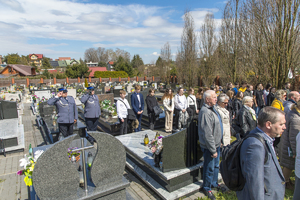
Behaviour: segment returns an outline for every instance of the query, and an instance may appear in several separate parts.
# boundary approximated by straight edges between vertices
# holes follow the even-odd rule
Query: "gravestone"
[[[104,100],[110,100],[112,105],[114,102],[114,94],[113,93],[109,93],[107,94],[97,94],[99,101],[100,102]]]
[[[123,145],[119,141],[109,134],[96,132],[88,132],[95,139],[97,143],[102,145],[97,145],[97,150],[90,170],[87,170],[87,180],[88,190],[86,193],[84,189],[79,187],[79,174],[75,166],[72,164],[67,155],[67,150],[71,143],[75,139],[76,135],[70,136],[55,144],[46,150],[38,159],[35,165],[32,178],[33,182],[33,186],[39,199],[47,199],[51,200],[58,199],[62,200],[66,199],[70,199],[74,200],[79,199],[101,199],[105,200],[114,199],[126,199],[126,189],[129,185],[129,182],[123,178],[123,174],[125,167],[126,154]],[[82,155],[80,161],[82,163]]]
[[[18,101],[16,100],[20,101],[21,100],[18,94],[6,93],[5,96],[5,100],[9,101],[13,100],[14,101]]]
[[[76,89],[67,89],[68,91],[68,96],[72,96],[74,99],[78,96],[77,95]]]
[[[17,106],[16,102],[6,101],[0,101],[0,111],[2,114],[1,113],[2,119],[7,119],[18,118]]]
[[[49,99],[52,97],[51,92],[51,90],[37,90],[39,91],[35,91],[35,96],[36,94],[38,98],[41,99],[44,97],[44,98]]]
[[[122,89],[122,85],[121,85],[114,86],[114,89],[117,90],[119,89],[120,91]]]

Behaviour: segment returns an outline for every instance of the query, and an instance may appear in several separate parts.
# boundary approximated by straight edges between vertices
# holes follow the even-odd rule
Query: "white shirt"
[[[117,114],[120,119],[127,118],[128,113],[127,109],[130,109],[130,106],[127,100],[128,99],[125,99],[119,98],[116,103],[117,109]],[[126,106],[124,104],[125,102]]]
[[[176,94],[174,100],[176,110],[177,109],[182,110],[187,108],[187,101],[185,96],[184,95],[180,96],[179,94]]]
[[[191,106],[189,105],[194,105],[195,106],[195,110],[197,110],[197,106],[196,99],[195,95],[189,95],[187,98],[187,107]]]
[[[141,106],[140,95],[141,94],[137,93],[136,92],[139,103],[139,108],[141,108]]]
[[[174,98],[172,98],[172,103],[170,106],[170,99],[169,98],[165,98],[163,101],[163,103],[165,110],[169,110],[167,111],[172,112],[174,109]]]

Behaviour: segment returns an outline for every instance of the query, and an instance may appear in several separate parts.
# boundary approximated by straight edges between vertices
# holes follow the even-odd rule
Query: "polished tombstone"
[[[17,103],[13,101],[0,101],[0,113],[1,119],[9,119],[18,118],[17,105]]]
[[[41,90],[35,91],[35,95],[41,100],[43,98],[50,99],[52,96],[50,88],[49,90]]]
[[[154,131],[145,131],[115,137],[122,142],[125,147],[127,155],[126,160],[126,166],[141,179],[163,199],[177,199],[193,192],[198,191],[202,183],[200,169],[203,164],[202,162],[190,167],[186,167],[186,128],[184,130],[163,138],[162,142],[163,146],[162,157],[162,168],[160,169],[154,166],[154,162],[151,151],[144,145],[143,140],[146,133],[150,140],[154,138],[156,134]]]
[[[125,188],[129,186],[129,182],[122,176],[125,168],[125,162],[126,156],[124,147],[119,141],[109,134],[96,132],[88,132],[98,143],[96,153],[90,170],[87,168],[87,191],[85,192],[83,188],[79,187],[79,174],[74,165],[72,164],[67,155],[67,150],[69,146],[74,146],[75,136],[70,136],[52,146],[49,147],[37,160],[33,174],[33,186],[30,199],[47,199],[52,200],[61,199],[59,200],[94,199],[108,200],[113,199],[131,199],[127,193]],[[85,139],[85,148],[88,143]],[[83,157],[81,156],[80,162],[82,163]],[[69,145],[72,141],[73,145]],[[84,155],[87,155],[87,150]]]
[[[54,121],[51,116],[45,116],[47,117],[43,117],[44,126],[44,130],[48,138],[52,138],[53,143],[57,142],[59,138],[59,129],[58,124],[55,119]],[[77,120],[76,124],[75,122],[73,128],[73,133],[78,135],[81,134],[81,130],[87,127],[85,126],[87,125],[83,124],[80,120]]]
[[[39,113],[41,117],[52,116],[55,112],[56,114],[56,107],[53,105],[48,105],[47,102],[40,102],[39,105]]]
[[[67,89],[68,91],[68,96],[71,96],[75,99],[77,97],[77,93],[76,89]]]
[[[9,101],[13,100],[11,101],[18,101],[16,100],[21,101],[21,99],[19,95],[20,94],[16,94],[8,93],[5,95],[5,100]]]
[[[18,118],[14,118],[12,119],[5,119],[0,121],[0,138],[1,138],[6,152],[15,151],[23,151],[25,146],[24,133],[24,128],[23,124],[19,124],[19,120]]]

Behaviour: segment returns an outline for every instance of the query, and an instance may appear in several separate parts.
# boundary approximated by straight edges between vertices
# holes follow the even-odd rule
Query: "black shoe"
[[[221,191],[222,193],[226,192],[226,188],[225,188],[218,184],[218,186],[217,187],[213,187],[211,188],[216,188],[218,192]]]
[[[207,191],[203,189],[203,193],[210,199],[212,200],[216,200],[215,196],[214,195],[211,191]]]

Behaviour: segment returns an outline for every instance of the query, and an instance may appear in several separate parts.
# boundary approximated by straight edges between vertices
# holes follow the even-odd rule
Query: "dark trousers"
[[[179,117],[180,110],[179,110],[175,108],[174,111],[175,117],[174,115],[173,122],[174,124],[175,122],[174,129],[178,129],[178,125]]]
[[[127,134],[127,126],[128,126],[127,122],[127,118],[123,118],[124,120],[124,121],[123,123],[119,117],[120,123],[120,135]]]
[[[154,130],[155,122],[156,118],[155,113],[148,113],[149,125],[151,130]]]
[[[139,115],[137,114],[135,114],[137,119],[139,123],[138,128],[134,130],[136,131],[134,132],[138,132],[141,131],[141,121],[143,113]]]
[[[59,131],[64,137],[67,137],[73,134],[73,124],[75,123],[58,123]],[[59,135],[59,133],[57,137],[58,139]]]
[[[211,187],[217,187],[218,185],[218,176],[219,170],[220,152],[220,147],[218,147],[217,150],[218,155],[217,158],[213,158],[210,156],[212,156],[211,152],[207,149],[201,148],[201,149],[203,153],[204,160],[203,169],[203,185],[202,187],[207,191],[211,191]]]
[[[98,118],[85,118],[86,125],[87,127],[87,131],[95,131],[97,130]]]

